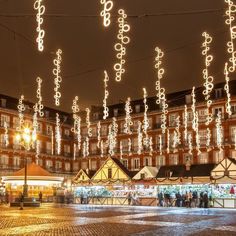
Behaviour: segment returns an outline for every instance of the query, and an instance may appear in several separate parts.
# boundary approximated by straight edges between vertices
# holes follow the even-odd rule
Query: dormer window
[[[136,104],[138,105],[135,105],[135,112],[138,113],[140,112],[140,104]]]
[[[113,109],[114,117],[117,117],[118,115],[118,108],[114,108],[116,109]]]
[[[192,98],[191,94],[187,94],[186,96],[185,94],[185,103],[187,104],[191,104],[192,102]]]
[[[222,98],[223,93],[223,89],[222,88],[219,88],[215,89],[215,98],[218,99]]]
[[[6,105],[6,101],[8,100],[1,98],[0,102],[1,100],[1,107],[4,107],[5,109]]]

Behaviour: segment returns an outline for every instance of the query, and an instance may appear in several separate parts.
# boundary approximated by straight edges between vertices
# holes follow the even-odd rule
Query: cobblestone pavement
[[[98,236],[113,236],[135,235],[139,236],[170,235],[204,235],[236,235],[236,210],[218,209],[211,209],[209,210],[199,209],[144,207],[132,206],[128,207],[124,206],[115,206],[111,207],[107,206],[73,205],[62,205],[44,204],[39,208],[26,208],[21,211],[17,208],[10,208],[7,206],[0,206],[0,235],[18,235],[41,236],[47,235],[54,236],[63,235]]]

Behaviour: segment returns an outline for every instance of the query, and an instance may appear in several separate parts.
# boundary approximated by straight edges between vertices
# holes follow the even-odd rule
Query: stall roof
[[[160,178],[183,177],[191,177],[210,176],[211,174],[211,172],[215,166],[215,164],[198,164],[194,165],[191,165],[190,170],[186,170],[186,166],[184,165],[178,165],[164,166],[160,167],[159,171],[157,174],[156,178]]]
[[[136,174],[133,178],[134,180],[138,180],[141,179],[141,174],[145,173],[146,175],[147,173],[147,177],[145,175],[145,178],[150,178],[148,179],[152,178],[156,178],[158,172],[158,168],[156,167],[150,166],[146,166],[144,167],[138,172]]]
[[[40,166],[33,162],[33,163],[28,164],[27,167],[27,175],[30,176],[52,176],[52,174],[47,171]],[[14,172],[12,176],[24,176],[25,174],[25,168],[23,168],[19,170],[15,172]]]

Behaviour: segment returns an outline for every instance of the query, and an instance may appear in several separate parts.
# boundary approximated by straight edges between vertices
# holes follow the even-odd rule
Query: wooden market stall
[[[44,200],[51,201],[54,194],[55,194],[56,188],[61,186],[63,179],[63,177],[54,176],[50,173],[38,165],[34,163],[32,163],[27,165],[27,175],[28,195],[29,197],[33,197],[38,198],[39,192],[42,192]],[[20,192],[23,192],[24,179],[25,173],[25,168],[23,168],[18,171],[14,172],[11,176],[3,176],[3,179],[6,184],[6,188],[12,198],[18,197]]]

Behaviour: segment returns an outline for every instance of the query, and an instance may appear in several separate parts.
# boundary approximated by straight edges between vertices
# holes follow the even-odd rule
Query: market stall
[[[39,194],[41,191],[43,195],[43,199],[47,201],[52,201],[52,198],[55,193],[56,189],[61,186],[63,179],[63,177],[54,176],[50,173],[38,165],[34,164],[36,163],[32,163],[27,166],[27,175],[28,195],[29,197],[33,197],[38,198]],[[6,189],[9,193],[9,194],[13,199],[18,196],[20,192],[23,192],[24,179],[25,173],[25,168],[24,168],[17,171],[12,174],[14,175],[8,176],[4,176],[3,179],[6,185]]]

